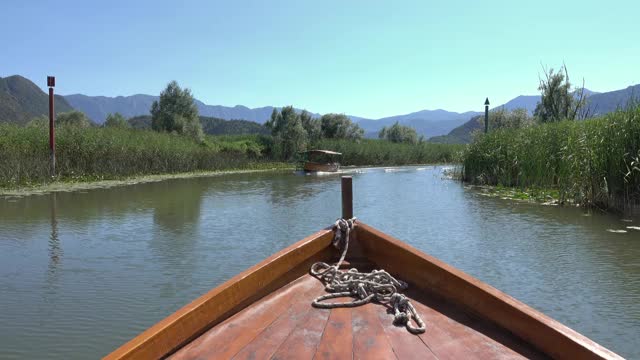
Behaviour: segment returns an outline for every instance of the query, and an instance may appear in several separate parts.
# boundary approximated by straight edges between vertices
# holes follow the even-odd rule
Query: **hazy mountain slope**
[[[75,108],[83,112],[96,123],[103,124],[108,114],[117,112],[128,118],[140,115],[148,115],[150,111],[152,102],[157,100],[158,96],[140,94],[129,96],[108,97],[102,96],[90,96],[79,94],[65,95],[65,99]]]
[[[94,121],[100,124],[104,122],[108,114],[118,112],[128,118],[144,115],[149,115],[152,103],[158,99],[158,96],[140,94],[129,96],[106,97],[104,96],[90,96],[79,94],[74,94],[65,96],[71,105],[75,108],[83,112]],[[239,105],[233,107],[229,107],[217,105],[208,105],[196,99],[195,102],[201,116],[212,117],[228,120],[237,119],[241,119],[261,123],[266,122],[270,117],[274,107],[270,106],[251,109],[245,106]]]
[[[408,114],[383,118],[376,120],[361,119],[355,120],[364,130],[369,137],[377,137],[377,133],[385,126],[391,126],[397,121],[401,124],[415,128],[418,134],[428,137],[447,134],[451,130],[467,121],[471,116],[478,115],[478,112],[470,112],[460,113],[447,111],[439,109],[437,110],[424,110]]]
[[[540,95],[520,95],[504,104],[495,108],[500,108],[504,107],[507,110],[511,111],[519,108],[523,108],[527,110],[531,114],[532,114],[541,98]]]
[[[640,84],[630,86],[624,89],[608,92],[594,94],[589,97],[589,104],[590,108],[594,113],[594,115],[599,115],[614,111],[619,108],[625,108],[630,102],[640,102]]]
[[[451,132],[446,135],[438,136],[430,138],[429,142],[439,143],[443,143],[462,144],[468,143],[472,140],[474,131],[482,131],[484,128],[484,115],[477,115],[472,118],[460,126],[455,128]]]
[[[7,122],[20,124],[24,124],[34,117],[41,115],[48,115],[48,94],[43,91],[35,84],[29,80],[19,75],[15,75],[4,78],[0,78],[0,122]],[[55,104],[56,112],[64,112],[74,110],[62,96],[55,95]]]

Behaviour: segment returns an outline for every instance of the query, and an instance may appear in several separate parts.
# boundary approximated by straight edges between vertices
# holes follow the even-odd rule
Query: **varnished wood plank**
[[[399,359],[423,359],[428,360],[437,358],[434,354],[420,338],[419,336],[408,332],[405,326],[397,326],[393,324],[394,316],[387,312],[387,308],[380,305],[376,310],[380,324],[384,331],[394,352]],[[427,328],[430,330],[431,326]]]
[[[336,308],[332,309],[319,346],[316,352],[314,359],[320,359],[327,360],[331,359],[340,360],[353,358],[353,341],[351,308]]]
[[[470,335],[465,326],[446,316],[435,310],[414,300],[413,303],[427,325],[428,331],[420,335],[424,342],[429,345],[433,352],[441,359],[454,359],[458,358],[477,359],[514,358],[510,356],[515,353],[502,351],[503,345],[489,339],[491,346],[496,346],[496,351],[488,350],[486,346],[479,342],[485,342],[485,339],[474,338]]]
[[[291,302],[296,298],[317,288],[317,280],[305,275],[290,285],[273,293],[267,297],[255,303],[202,335],[169,357],[173,360],[230,358],[251,341],[266,328],[289,307]]]
[[[495,341],[507,347],[527,359],[549,359],[549,357],[535,349],[530,344],[526,343],[521,339],[510,333],[508,333],[498,328],[493,324],[481,320],[469,315],[465,315],[468,319],[465,323],[468,330],[477,332],[485,336],[489,336]]]
[[[317,283],[316,287],[296,299],[283,314],[259,334],[237,354],[232,359],[270,359],[278,349],[296,327],[303,323],[308,319],[310,312],[315,309],[311,306],[312,299],[325,292],[319,281],[314,279]]]
[[[168,355],[197,337],[207,330],[264,296],[306,273],[310,265],[318,260],[329,261],[336,253],[330,246],[334,233],[329,229],[324,229],[286,248],[236,276],[205,294],[140,334],[104,358],[107,359],[157,359]]]
[[[515,334],[552,357],[560,359],[623,359],[620,356],[573,330],[496,289],[451,266],[365,224],[360,221],[356,227],[357,238],[365,256],[380,267],[398,276],[404,280],[426,291],[433,291],[451,301]]]
[[[431,309],[426,309],[426,307],[418,302],[412,301],[415,308],[422,318],[426,325],[426,329],[425,333],[419,335],[421,340],[432,352],[439,360],[449,360],[473,358],[472,352],[463,344],[459,340],[456,335],[446,330],[447,326],[443,326],[438,322],[433,320],[434,316]]]
[[[382,360],[395,359],[396,357],[390,344],[380,324],[375,308],[379,306],[375,304],[366,304],[352,309],[353,343],[353,359],[359,359]]]
[[[312,359],[316,351],[322,337],[323,332],[329,316],[330,310],[326,309],[320,309],[312,308],[304,322],[300,324],[292,331],[284,342],[280,346],[272,358],[273,360],[282,359]]]

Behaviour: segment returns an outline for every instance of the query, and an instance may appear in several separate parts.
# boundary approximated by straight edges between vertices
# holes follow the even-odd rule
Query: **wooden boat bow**
[[[261,358],[265,357],[326,358],[358,357],[367,358],[371,355],[399,358],[503,358],[622,359],[618,355],[575,331],[485,283],[358,220],[353,231],[346,261],[352,265],[381,268],[409,283],[409,295],[423,314],[427,328],[425,334],[413,335],[382,320],[387,315],[383,306],[372,304],[352,309],[316,309],[311,307],[311,300],[324,291],[322,285],[308,274],[311,264],[320,261],[337,261],[338,251],[331,245],[334,234],[330,226],[276,253],[208,292],[137,336],[110,354],[104,359],[213,358]],[[352,218],[351,181],[343,179],[343,218]]]

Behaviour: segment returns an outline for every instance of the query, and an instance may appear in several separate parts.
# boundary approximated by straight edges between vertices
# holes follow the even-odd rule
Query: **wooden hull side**
[[[621,359],[623,358],[586,337],[500,291],[457,269],[359,221],[356,228],[356,238],[364,256],[377,265],[421,290],[441,297],[459,306],[480,317],[485,319],[514,334],[553,358],[562,359]]]
[[[306,162],[303,167],[304,171],[309,172],[337,172],[339,169],[339,165],[335,164],[326,164],[311,162]]]
[[[333,261],[337,253],[331,245],[333,230],[324,229],[286,248],[239,274],[190,303],[137,336],[104,358],[107,359],[156,359],[166,357],[212,327],[260,299],[303,275],[308,273],[310,266],[317,261]]]

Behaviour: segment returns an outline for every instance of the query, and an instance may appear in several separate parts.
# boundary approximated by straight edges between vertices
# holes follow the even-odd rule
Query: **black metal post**
[[[484,102],[485,108],[485,128],[484,132],[487,133],[488,133],[489,114],[489,106],[490,104],[487,96],[485,103]]]

